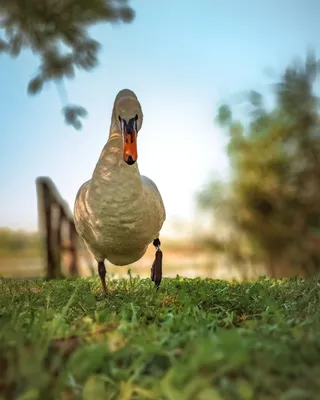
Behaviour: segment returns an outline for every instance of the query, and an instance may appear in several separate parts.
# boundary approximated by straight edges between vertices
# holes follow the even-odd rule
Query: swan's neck
[[[142,183],[137,163],[131,166],[126,163],[123,158],[123,139],[114,117],[112,117],[109,136],[108,140],[101,153],[100,157],[93,174],[92,179],[93,188],[96,186],[102,187],[102,185],[108,186],[108,190],[121,192],[122,190],[126,190],[128,194],[141,190]]]

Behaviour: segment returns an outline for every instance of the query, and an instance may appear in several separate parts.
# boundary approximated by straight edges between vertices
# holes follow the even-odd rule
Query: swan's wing
[[[152,219],[156,219],[158,227],[158,232],[160,231],[163,224],[166,218],[166,213],[163,201],[160,193],[155,183],[149,178],[145,176],[141,175],[141,179],[147,196],[147,200],[149,205]]]
[[[77,231],[82,238],[86,240],[86,233],[88,230],[88,223],[90,215],[86,202],[86,195],[88,187],[90,180],[82,185],[78,191],[75,201],[74,208],[74,220]]]
[[[89,185],[91,180],[89,180],[82,185],[79,190],[76,196],[74,208],[74,220],[77,231],[79,235],[83,240],[89,250],[93,255],[96,260],[104,260],[105,257],[98,252],[93,243],[96,243],[96,238],[93,226],[94,216],[91,209],[88,204],[87,199],[87,194]]]

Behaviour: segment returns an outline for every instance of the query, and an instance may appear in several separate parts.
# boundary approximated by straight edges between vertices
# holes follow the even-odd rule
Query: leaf
[[[22,47],[23,42],[22,39],[22,35],[20,34],[16,34],[9,42],[9,47],[8,45],[9,53],[12,57],[16,57],[20,54]]]
[[[216,119],[217,121],[221,126],[228,125],[231,123],[232,117],[232,113],[230,107],[227,105],[223,105],[218,109],[218,113]]]
[[[310,50],[309,50],[307,54],[306,59],[305,66],[306,74],[312,83],[315,79],[316,79],[318,71],[317,70],[317,60],[314,51]]]
[[[41,76],[37,76],[29,82],[27,90],[29,95],[33,95],[38,94],[42,90],[44,82]]]
[[[1,52],[5,52],[8,50],[8,46],[9,47],[7,42],[0,38],[0,54]]]
[[[262,101],[263,99],[261,94],[253,90],[249,92],[249,100],[254,107],[260,108],[262,105]]]
[[[120,10],[120,17],[123,22],[128,23],[132,22],[135,16],[135,13],[133,9],[129,7],[125,7]]]
[[[97,41],[93,40],[86,40],[88,41],[84,42],[76,47],[73,56],[73,60],[75,64],[85,70],[89,70],[94,68],[97,66],[98,62],[97,54],[100,48],[100,44]]]
[[[60,51],[55,48],[51,48],[43,54],[43,62],[40,68],[42,72],[43,77],[47,80],[57,79],[61,78],[65,76],[69,77],[73,77],[74,73],[73,58],[71,54],[61,54]]]
[[[83,107],[71,105],[68,105],[64,107],[62,111],[64,115],[66,124],[71,125],[77,130],[79,130],[82,128],[82,124],[79,118],[83,118],[87,116],[87,111]]]

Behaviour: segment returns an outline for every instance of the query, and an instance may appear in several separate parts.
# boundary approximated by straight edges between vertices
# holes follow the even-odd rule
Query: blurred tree
[[[210,182],[198,198],[200,206],[206,209],[210,208],[216,212],[217,207],[223,210],[222,217],[230,227],[230,238],[223,243],[226,250],[238,243],[237,252],[238,256],[245,251],[240,245],[239,235],[244,234],[246,239],[243,243],[250,244],[250,254],[262,260],[269,266],[271,274],[276,275],[280,265],[292,268],[302,268],[306,272],[320,268],[320,244],[316,237],[320,232],[320,142],[319,101],[313,91],[320,65],[313,53],[309,53],[304,63],[300,61],[294,63],[285,70],[279,83],[274,86],[276,106],[270,113],[265,110],[262,95],[251,91],[248,98],[251,105],[251,122],[246,129],[243,124],[233,120],[230,108],[225,105],[219,108],[217,122],[228,130],[229,138],[228,153],[232,170],[231,180],[225,184],[226,188],[222,191],[221,183],[217,194],[217,185]],[[221,198],[221,192],[228,195]],[[220,203],[225,202],[222,209]]]
[[[32,95],[39,93],[47,82],[53,81],[61,84],[64,78],[73,78],[77,69],[89,71],[95,68],[98,63],[98,52],[101,45],[89,35],[89,28],[98,23],[114,23],[119,22],[130,23],[134,17],[134,10],[127,5],[127,0],[0,0],[0,52],[5,53],[13,57],[17,57],[23,49],[29,49],[40,58],[41,62],[37,73],[28,86],[28,93]],[[83,107],[67,104],[63,109],[66,122],[77,129],[81,128],[80,118],[88,114]]]
[[[15,231],[8,229],[4,228],[0,228],[0,260],[2,256],[14,256],[25,255],[29,253],[33,255],[39,255],[41,248],[41,239],[37,233],[32,233],[21,231]]]

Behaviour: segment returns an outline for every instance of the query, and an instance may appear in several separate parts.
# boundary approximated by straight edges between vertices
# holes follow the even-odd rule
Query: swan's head
[[[114,105],[114,117],[118,125],[119,131],[121,131],[123,139],[123,154],[124,160],[127,164],[132,165],[137,161],[138,154],[137,153],[137,135],[142,126],[143,116],[141,106],[134,92],[127,89],[125,89],[120,91],[116,97]]]

